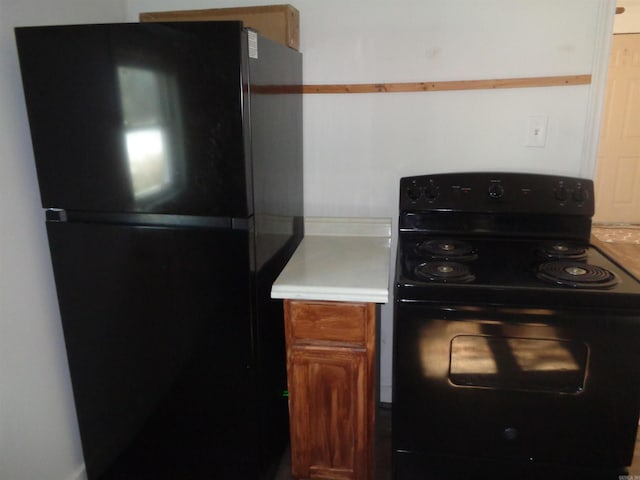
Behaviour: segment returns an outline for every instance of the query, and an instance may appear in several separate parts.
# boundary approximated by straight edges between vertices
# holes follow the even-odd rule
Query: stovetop
[[[526,173],[469,172],[402,177],[400,184],[398,253],[396,272],[396,298],[402,301],[416,301],[522,305],[588,308],[592,306],[640,309],[640,283],[612,259],[589,243],[592,217],[594,213],[594,189],[592,180],[569,177]]]
[[[471,236],[454,237],[403,232],[399,237],[396,286],[402,299],[440,301],[446,298],[460,302],[478,301],[483,303],[528,302],[538,305],[545,304],[579,306],[587,305],[634,306],[640,309],[640,283],[620,266],[595,246],[575,240],[545,239],[493,238]]]

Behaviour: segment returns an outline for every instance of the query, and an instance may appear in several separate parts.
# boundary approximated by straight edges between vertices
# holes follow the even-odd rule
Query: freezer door
[[[250,93],[251,117],[252,166],[254,185],[254,213],[257,239],[256,260],[258,266],[265,264],[289,243],[298,243],[303,235],[303,171],[302,130],[302,57],[300,53],[259,36],[257,44],[257,56],[248,58],[251,83]]]
[[[47,226],[78,420],[89,479],[126,478],[146,479],[213,478],[211,471],[217,472],[217,478],[254,478],[259,461],[252,440],[257,437],[256,404],[252,342],[252,274],[249,268],[249,233],[245,231],[140,227],[101,224],[49,222]]]
[[[16,28],[16,38],[43,207],[100,212],[129,212],[241,217],[251,214],[250,183],[244,140],[249,125],[243,124],[242,22],[172,23],[82,25]]]

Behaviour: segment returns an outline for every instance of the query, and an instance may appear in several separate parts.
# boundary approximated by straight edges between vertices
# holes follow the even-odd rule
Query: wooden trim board
[[[591,75],[581,75],[542,77],[534,77],[505,79],[473,80],[430,82],[386,83],[356,84],[334,84],[302,85],[302,93],[309,94],[342,94],[365,93],[387,93],[441,91],[490,89],[523,88],[580,85],[591,84]]]

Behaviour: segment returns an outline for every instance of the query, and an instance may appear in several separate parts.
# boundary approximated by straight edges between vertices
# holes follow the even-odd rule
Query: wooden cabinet
[[[375,410],[375,335],[376,309],[374,303],[361,303],[285,300],[285,326],[287,345],[287,363],[290,415],[292,476],[297,479],[368,480],[373,479]]]

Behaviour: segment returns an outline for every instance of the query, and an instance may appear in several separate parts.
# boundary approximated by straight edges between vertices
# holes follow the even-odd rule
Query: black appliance
[[[538,174],[469,172],[406,177],[400,180],[399,233],[395,279],[395,302],[392,425],[394,479],[521,478],[616,478],[631,463],[637,431],[640,395],[640,282],[590,242],[591,218],[594,212],[594,192],[591,180]]]
[[[46,213],[46,223],[86,469],[89,479],[264,479],[272,476],[288,440],[285,353],[281,302],[269,299],[270,286],[302,237],[301,54],[244,29],[241,22],[162,23],[21,27],[15,30],[41,197]]]

